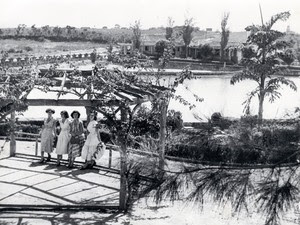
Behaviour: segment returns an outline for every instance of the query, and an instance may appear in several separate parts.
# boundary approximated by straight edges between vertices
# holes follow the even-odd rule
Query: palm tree
[[[281,96],[279,89],[282,85],[286,85],[296,92],[297,88],[294,82],[284,77],[288,72],[285,67],[280,66],[283,62],[280,58],[280,52],[288,47],[289,47],[293,44],[282,39],[285,34],[281,32],[272,29],[273,25],[278,21],[284,21],[288,19],[291,14],[288,12],[282,12],[271,17],[270,21],[264,25],[262,18],[262,26],[256,25],[248,26],[246,29],[250,34],[247,41],[242,50],[243,52],[243,58],[241,63],[246,67],[240,72],[239,72],[233,76],[230,82],[234,85],[238,82],[245,80],[254,80],[258,85],[254,90],[250,92],[246,101],[244,102],[245,106],[245,112],[249,114],[250,105],[251,101],[254,96],[258,96],[259,103],[258,116],[258,122],[261,123],[263,118],[263,106],[265,97],[269,97],[269,101],[272,102]],[[271,75],[278,75],[275,77]]]

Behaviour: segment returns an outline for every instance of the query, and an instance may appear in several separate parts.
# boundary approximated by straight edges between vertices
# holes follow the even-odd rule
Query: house
[[[200,45],[209,45],[213,50],[213,60],[220,60],[220,48],[221,34],[220,32],[204,31],[199,31],[194,33],[194,36],[188,48],[188,57],[196,59],[199,58],[200,49],[199,48]],[[247,38],[247,32],[231,32],[229,38],[225,53],[226,60],[231,61],[237,63],[241,60],[242,56],[241,47],[246,42]],[[164,32],[156,34],[142,34],[141,40],[140,51],[149,56],[157,56],[158,53],[156,52],[155,47],[156,43],[161,40],[166,40]],[[177,36],[175,40],[175,45],[173,55],[179,58],[184,58],[186,54],[185,49],[185,45],[183,41],[181,36]],[[132,44],[126,43],[120,43],[121,51],[123,54],[127,54],[131,52],[133,48]]]

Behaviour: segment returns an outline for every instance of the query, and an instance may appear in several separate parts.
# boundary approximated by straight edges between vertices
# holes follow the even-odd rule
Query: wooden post
[[[38,154],[38,136],[36,136],[36,140],[35,151],[35,156],[39,155]]]
[[[164,170],[165,158],[165,153],[166,135],[166,123],[167,109],[167,105],[165,100],[164,99],[161,103],[160,108],[160,131],[159,148],[159,168],[160,170]]]
[[[127,195],[128,197],[127,188],[127,176],[126,178],[127,170],[127,149],[125,137],[122,132],[121,130],[119,135],[120,151],[120,189],[119,202],[119,206],[120,210],[126,210],[127,206]],[[125,109],[123,108],[125,107],[121,107],[121,121],[124,122],[125,122],[127,118],[127,114]]]
[[[11,129],[10,138],[10,153],[9,155],[11,156],[15,156],[16,150],[16,145],[15,132],[14,134],[15,130],[15,120],[16,120],[15,116],[15,112],[14,110],[11,114],[10,129]]]
[[[109,159],[108,168],[111,168],[112,158],[112,151],[113,150],[109,149]]]

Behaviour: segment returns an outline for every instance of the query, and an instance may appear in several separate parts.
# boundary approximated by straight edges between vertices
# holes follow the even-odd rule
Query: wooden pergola
[[[121,121],[126,119],[127,115],[126,111],[121,106],[125,103],[135,110],[143,103],[151,100],[159,95],[159,92],[167,90],[166,88],[149,84],[149,89],[144,90],[137,86],[133,85],[125,85],[116,89],[109,93],[108,97],[105,97],[106,100],[93,98],[87,93],[85,97],[80,99],[60,99],[59,97],[61,92],[64,92],[64,88],[78,88],[78,84],[73,83],[68,80],[68,74],[75,70],[69,68],[56,69],[56,74],[51,76],[51,79],[54,83],[53,88],[60,88],[55,90],[58,94],[57,99],[49,99],[36,97],[32,99],[26,99],[25,101],[28,106],[81,106],[86,108],[87,115],[93,109],[98,109],[97,111],[105,115],[101,109],[103,107],[114,107],[119,109],[121,115],[120,117]],[[120,183],[119,206],[120,210],[125,210],[127,206],[127,182],[126,178],[127,168],[127,146],[122,144],[119,146],[120,158]],[[165,135],[166,123],[166,118],[167,108],[165,107],[161,107],[160,122],[161,123],[160,132],[159,166],[163,169],[164,163]],[[13,131],[10,136],[10,156],[14,156],[16,152],[16,143],[15,134]],[[94,75],[94,68],[89,69],[76,70],[83,76],[89,77]],[[14,110],[11,114],[11,126],[14,127],[16,118]],[[48,73],[48,68],[40,70],[39,76],[42,77]]]

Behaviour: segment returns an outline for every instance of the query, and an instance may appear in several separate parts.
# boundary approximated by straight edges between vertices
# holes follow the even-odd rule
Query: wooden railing
[[[34,137],[35,143],[35,156],[39,155],[38,154],[38,144],[40,135],[38,134],[29,133],[25,132],[15,132],[16,135],[25,135],[29,136]],[[27,137],[17,137],[17,139],[29,140],[28,139]]]
[[[16,140],[26,140],[35,141],[35,156],[38,156],[38,151],[40,139],[40,134],[29,133],[25,132],[15,132],[16,136]],[[108,144],[107,146],[106,144],[106,148],[109,152],[108,167],[109,168],[113,167],[112,166],[112,151],[118,151],[118,146]],[[30,137],[21,137],[18,135],[25,135]],[[1,138],[3,138],[8,139],[4,137],[0,137]]]

